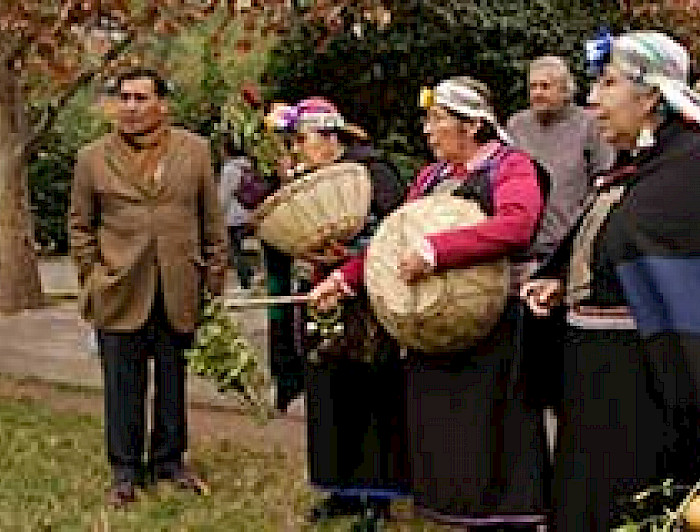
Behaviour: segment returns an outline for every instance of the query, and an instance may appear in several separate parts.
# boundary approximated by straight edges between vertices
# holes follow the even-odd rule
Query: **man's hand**
[[[412,284],[430,275],[434,268],[419,254],[412,251],[403,255],[399,261],[398,265],[399,277],[408,284]]]
[[[319,310],[323,312],[331,310],[337,307],[344,294],[340,281],[333,276],[329,276],[315,287],[309,294],[310,302]]]
[[[525,283],[522,287],[520,293],[520,297],[527,305],[533,314],[538,317],[547,317],[553,308],[562,304],[564,293],[563,283],[557,279],[538,279]]]

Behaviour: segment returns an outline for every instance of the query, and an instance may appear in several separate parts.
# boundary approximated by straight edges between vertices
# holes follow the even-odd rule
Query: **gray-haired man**
[[[534,272],[545,257],[554,251],[576,221],[592,184],[592,177],[608,168],[614,161],[614,151],[600,139],[592,116],[584,109],[572,103],[576,88],[571,72],[563,59],[555,56],[543,56],[530,62],[528,79],[530,107],[517,113],[508,121],[507,129],[515,144],[529,153],[549,171],[551,183],[550,195],[533,248],[533,260],[523,275]],[[560,339],[555,323],[548,320],[532,320],[526,316],[523,339],[525,352],[524,371],[529,375],[528,382],[532,400],[544,407],[550,454],[553,450],[556,434],[556,422],[553,406],[558,404],[561,392],[560,361],[558,346]]]
[[[541,259],[553,250],[568,231],[577,218],[582,204],[590,186],[592,176],[606,169],[612,164],[614,157],[613,150],[601,141],[594,125],[593,118],[587,111],[572,102],[576,88],[571,72],[562,58],[554,56],[543,56],[531,62],[529,70],[529,91],[530,107],[512,116],[507,125],[507,129],[516,145],[525,150],[546,167],[550,173],[551,189],[548,206],[538,233],[534,251]]]

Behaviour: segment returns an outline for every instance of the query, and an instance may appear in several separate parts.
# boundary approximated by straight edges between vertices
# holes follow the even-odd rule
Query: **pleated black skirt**
[[[557,530],[569,532],[605,531],[620,524],[621,510],[634,494],[656,480],[664,445],[663,410],[656,405],[649,393],[649,367],[640,353],[635,331],[585,330],[570,327],[567,331],[563,349],[563,401],[561,409],[558,448],[555,454],[553,492]]]
[[[521,372],[522,363],[518,332],[518,309],[514,305],[506,313],[491,335],[474,348],[440,356],[412,353],[406,372],[406,399],[411,491],[418,509],[437,519],[468,526],[531,523],[541,522],[544,508],[543,494],[544,434],[540,410],[525,400],[526,376]]]
[[[316,486],[327,490],[389,498],[406,492],[406,463],[403,371],[398,360],[378,367],[358,361],[337,361],[310,365],[307,374],[308,459],[310,482]]]

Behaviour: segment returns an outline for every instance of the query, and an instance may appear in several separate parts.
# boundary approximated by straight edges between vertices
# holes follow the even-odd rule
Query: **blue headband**
[[[607,28],[601,28],[594,39],[586,41],[585,46],[585,59],[587,72],[591,75],[596,77],[602,74],[605,66],[610,62],[611,58],[613,42],[613,36]]]

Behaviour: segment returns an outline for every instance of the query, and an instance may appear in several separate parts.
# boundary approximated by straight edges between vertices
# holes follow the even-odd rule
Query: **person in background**
[[[614,150],[599,137],[592,114],[576,105],[573,100],[576,88],[573,77],[563,58],[553,56],[542,56],[530,62],[528,82],[530,107],[513,115],[509,120],[506,128],[515,145],[527,152],[547,169],[550,175],[551,189],[544,217],[536,237],[534,251],[537,259],[541,260],[556,247],[568,231],[580,212],[585,198],[591,187],[593,176],[610,167],[614,158]]]
[[[556,56],[543,56],[533,60],[529,65],[528,82],[530,107],[512,116],[506,125],[515,145],[529,153],[549,171],[551,184],[550,193],[543,219],[536,236],[530,263],[526,265],[521,273],[524,279],[531,274],[556,247],[578,217],[585,199],[591,188],[594,176],[611,166],[615,151],[601,139],[592,114],[574,103],[576,85],[573,76],[564,59]],[[525,351],[524,364],[530,374],[531,398],[544,408],[550,450],[554,449],[556,438],[556,419],[554,405],[558,404],[561,393],[560,379],[561,363],[558,330],[548,329],[550,323],[532,319],[528,312],[525,317],[523,342]],[[545,337],[548,345],[542,344]]]
[[[596,179],[595,188],[578,223],[520,294],[536,316],[551,320],[557,307],[564,323],[562,423],[554,465],[553,497],[558,531],[605,531],[625,525],[623,511],[638,508],[637,494],[670,478],[675,487],[692,486],[700,477],[698,387],[700,383],[700,187],[700,97],[687,86],[690,58],[683,46],[660,32],[631,32],[615,37],[605,33],[585,45],[590,69],[596,77],[588,100],[604,139],[619,151],[613,168]]]
[[[185,489],[202,494],[208,491],[206,483],[183,463],[187,439],[185,396],[186,361],[183,353],[192,343],[200,302],[200,287],[204,284],[215,297],[223,292],[226,268],[226,231],[218,202],[208,142],[199,136],[168,124],[167,85],[155,71],[138,68],[121,73],[117,81],[118,96],[116,129],[78,152],[71,194],[70,227],[71,250],[76,263],[81,289],[81,313],[97,329],[104,374],[107,454],[114,480],[106,501],[112,507],[123,507],[136,500],[136,485],[145,481],[144,472],[158,480],[170,480]],[[148,464],[143,464],[148,357],[154,358],[154,402]]]
[[[220,175],[219,190],[220,201],[228,229],[229,239],[229,264],[235,267],[241,287],[245,289],[250,289],[253,272],[252,266],[243,254],[242,243],[249,230],[248,221],[250,216],[248,211],[239,201],[236,197],[236,192],[241,184],[244,174],[253,172],[253,163],[243,152],[235,147],[231,140],[224,145],[225,156]]]

